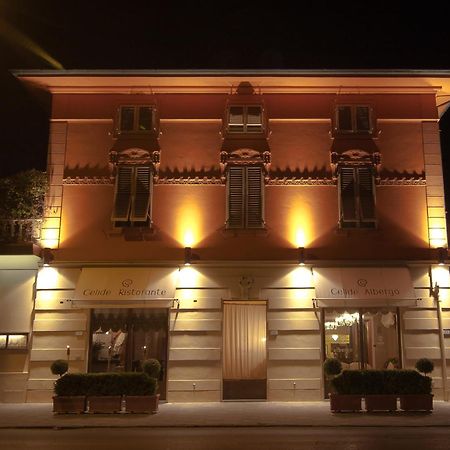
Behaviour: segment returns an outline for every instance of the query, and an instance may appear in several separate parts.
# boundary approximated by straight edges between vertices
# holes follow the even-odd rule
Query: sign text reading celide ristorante
[[[88,268],[83,269],[77,284],[75,292],[75,299],[80,300],[115,300],[124,299],[135,300],[158,299],[173,299],[175,294],[178,269],[148,268]]]
[[[415,298],[412,282],[408,268],[319,268],[314,270],[314,278],[316,294],[316,298],[329,299],[409,299]]]

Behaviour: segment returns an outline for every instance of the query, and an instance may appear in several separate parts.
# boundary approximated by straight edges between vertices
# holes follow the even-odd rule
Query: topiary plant
[[[151,358],[151,359],[144,361],[142,366],[143,370],[148,376],[152,378],[159,379],[159,378],[161,371],[161,366],[160,362],[156,359]]]
[[[330,377],[333,376],[339,375],[342,371],[342,365],[340,361],[338,359],[334,358],[327,358],[324,362],[323,366],[325,374]]]
[[[426,374],[431,373],[434,369],[434,363],[430,360],[427,358],[421,358],[416,362],[415,367],[419,372]]]
[[[66,360],[58,359],[53,362],[50,367],[52,374],[61,376],[65,374],[68,370],[68,363]]]

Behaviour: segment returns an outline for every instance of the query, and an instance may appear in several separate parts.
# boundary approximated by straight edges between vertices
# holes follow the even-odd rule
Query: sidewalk
[[[0,428],[82,428],[135,427],[280,427],[284,426],[307,427],[443,427],[450,426],[450,403],[434,401],[435,410],[432,414],[422,413],[348,413],[334,414],[330,412],[328,401],[318,402],[286,403],[268,402],[239,402],[162,404],[157,414],[150,415],[138,414],[114,414],[53,415],[51,404],[0,404]]]

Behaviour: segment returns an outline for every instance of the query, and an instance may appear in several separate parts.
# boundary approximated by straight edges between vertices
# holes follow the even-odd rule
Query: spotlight
[[[298,247],[298,265],[303,266],[305,265],[305,248],[303,247]]]
[[[54,259],[54,256],[50,248],[45,248],[41,250],[41,255],[40,255],[43,261],[43,266],[47,268]]]
[[[184,265],[186,266],[190,266],[194,260],[196,260],[200,259],[200,257],[192,252],[192,248],[190,247],[185,247],[184,252]]]
[[[448,257],[448,251],[446,248],[440,247],[436,250],[438,250],[438,265],[442,265],[441,266],[445,265],[445,262]]]

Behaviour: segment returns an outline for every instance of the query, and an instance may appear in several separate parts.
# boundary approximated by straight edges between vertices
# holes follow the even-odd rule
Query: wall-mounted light
[[[196,260],[200,259],[198,255],[193,253],[191,247],[185,247],[184,252],[184,265],[186,266],[190,266],[194,260]]]
[[[305,265],[305,248],[303,247],[298,247],[298,265],[303,266]]]
[[[43,265],[47,268],[54,259],[54,256],[50,248],[45,248],[41,250],[41,254],[40,255],[43,261]]]
[[[438,250],[438,265],[442,265],[441,266],[445,265],[446,260],[448,257],[448,251],[447,249],[443,247],[440,247],[436,250]]]

